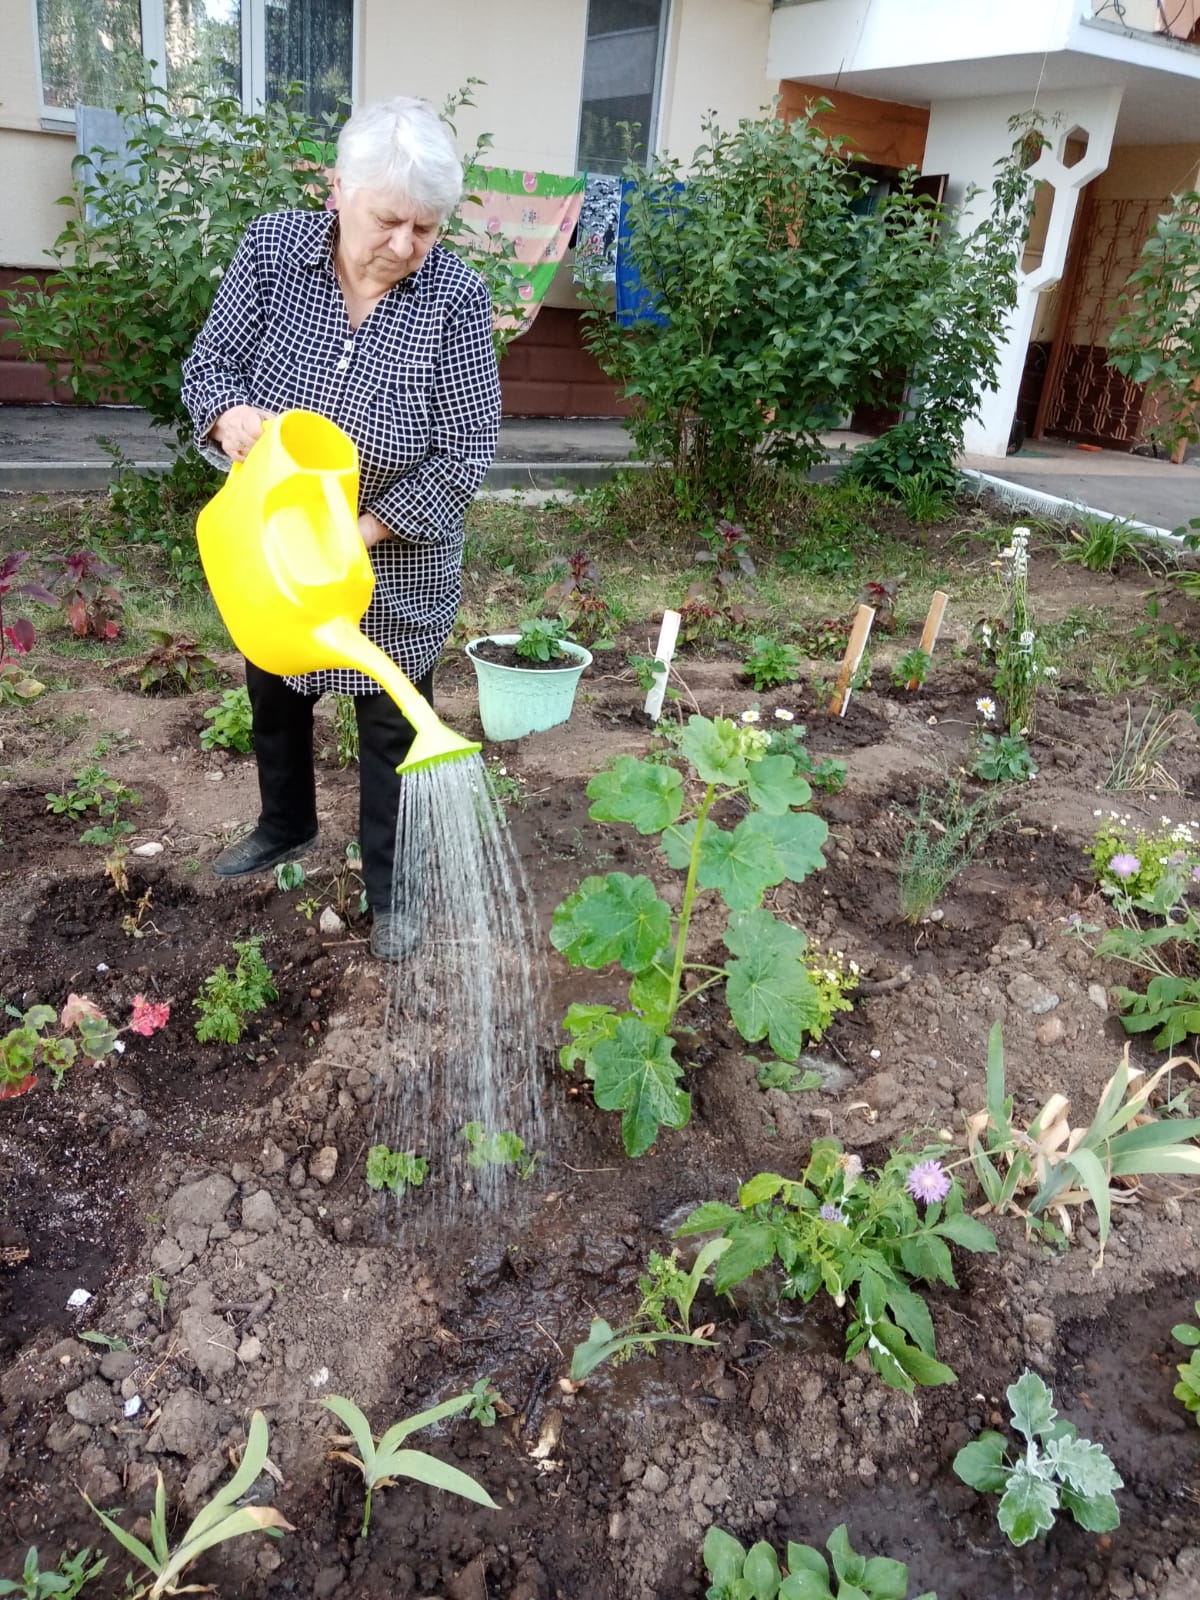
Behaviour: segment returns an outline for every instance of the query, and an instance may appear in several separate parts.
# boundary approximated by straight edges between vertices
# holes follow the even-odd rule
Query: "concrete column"
[[[966,451],[1000,457],[1006,452],[1040,291],[1061,279],[1079,195],[1085,185],[1107,168],[1122,95],[1121,87],[1101,86],[1096,88],[1042,92],[1036,106],[1046,119],[1045,132],[1049,142],[1031,173],[1054,188],[1054,198],[1040,264],[1027,272],[1017,266],[1018,302],[1008,319],[1007,338],[1001,353],[997,391],[981,396],[978,412],[965,431]],[[959,203],[974,184],[981,192],[963,208],[962,225],[968,230],[987,213],[996,165],[1012,147],[1008,119],[1030,109],[1033,95],[1003,96],[933,102],[923,165],[925,174],[949,174],[949,203]],[[1087,136],[1087,153],[1071,167],[1062,163],[1067,141]]]

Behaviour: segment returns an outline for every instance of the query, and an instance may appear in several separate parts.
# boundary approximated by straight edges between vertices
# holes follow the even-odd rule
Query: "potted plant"
[[[491,740],[509,740],[556,726],[570,718],[579,677],[593,659],[589,651],[566,636],[566,630],[559,620],[540,618],[522,623],[518,633],[498,633],[470,641],[466,647],[477,676],[481,719],[485,736]]]

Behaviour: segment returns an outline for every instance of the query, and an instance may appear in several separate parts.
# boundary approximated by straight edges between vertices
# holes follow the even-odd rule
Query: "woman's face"
[[[364,187],[346,195],[339,175],[332,186],[339,219],[339,256],[357,276],[390,287],[418,270],[440,232],[440,218],[416,211],[407,199]]]

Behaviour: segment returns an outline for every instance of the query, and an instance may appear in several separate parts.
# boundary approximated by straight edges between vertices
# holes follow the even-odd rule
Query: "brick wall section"
[[[501,365],[504,415],[553,417],[557,416],[612,417],[627,414],[628,408],[619,398],[616,389],[581,343],[579,313],[563,309],[543,307],[530,330],[512,344]],[[11,337],[12,320],[0,317],[0,404],[38,404],[70,401],[69,390],[54,390],[43,365],[24,361]],[[18,279],[30,275],[26,271],[0,268],[0,290],[12,287]]]

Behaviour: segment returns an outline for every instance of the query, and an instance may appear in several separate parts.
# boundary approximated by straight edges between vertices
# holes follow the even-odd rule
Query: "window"
[[[626,136],[620,124],[632,124],[634,155],[644,159],[654,144],[668,0],[589,0],[577,169],[601,173],[620,173],[626,161]]]
[[[154,62],[173,102],[217,89],[237,95],[248,108],[279,97],[290,83],[302,84],[304,109],[311,114],[336,110],[339,98],[352,95],[354,0],[36,0],[44,110],[48,116],[70,120],[77,104],[109,108],[135,81],[139,56]]]

